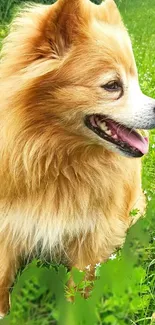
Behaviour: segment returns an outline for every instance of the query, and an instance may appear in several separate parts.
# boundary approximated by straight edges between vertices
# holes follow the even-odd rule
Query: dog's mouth
[[[125,155],[133,157],[141,157],[148,152],[149,144],[148,138],[144,136],[144,137],[135,130],[127,127],[103,115],[94,114],[92,115],[87,115],[85,118],[85,125],[95,133],[101,138],[113,144],[114,145]]]

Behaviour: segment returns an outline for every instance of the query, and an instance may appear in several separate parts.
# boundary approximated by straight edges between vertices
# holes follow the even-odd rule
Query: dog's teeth
[[[112,135],[110,130],[108,130],[105,132],[109,135]]]
[[[106,131],[108,129],[105,122],[101,123],[100,124],[100,128],[104,131]]]

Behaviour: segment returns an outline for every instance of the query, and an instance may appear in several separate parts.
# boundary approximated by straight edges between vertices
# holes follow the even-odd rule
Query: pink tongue
[[[140,139],[133,131],[132,133],[126,130],[120,130],[120,133],[119,131],[118,135],[123,141],[128,143],[131,146],[138,149],[138,150],[144,154],[146,154],[148,151],[148,139],[146,138],[141,137]]]
[[[141,136],[134,131],[132,131],[129,129],[121,127],[110,121],[110,122],[107,123],[113,134],[113,131],[116,135],[117,133],[118,138],[124,142],[128,143],[131,147],[133,147],[137,149],[144,154],[145,154],[148,152],[149,146],[149,142],[147,137],[145,138]]]

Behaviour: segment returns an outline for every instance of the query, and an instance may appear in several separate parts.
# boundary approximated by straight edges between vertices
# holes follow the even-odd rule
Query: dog
[[[13,282],[17,271],[20,267],[21,259],[39,255],[42,259],[48,254],[52,260],[60,261],[70,268],[75,267],[84,270],[89,264],[91,277],[96,263],[105,262],[115,250],[123,245],[127,230],[145,212],[145,200],[141,185],[141,157],[148,152],[149,142],[144,130],[155,128],[155,100],[143,95],[140,89],[137,70],[130,39],[114,0],[106,0],[100,5],[96,5],[87,0],[59,0],[52,5],[34,5],[22,10],[12,23],[10,32],[4,42],[1,53],[0,106],[0,263],[0,316],[3,317],[9,311],[9,289]],[[130,212],[133,208],[138,210],[136,220],[131,218]]]

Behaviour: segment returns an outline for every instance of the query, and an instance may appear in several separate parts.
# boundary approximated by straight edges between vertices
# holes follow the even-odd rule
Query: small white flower
[[[117,255],[116,254],[112,254],[109,258],[111,260],[112,260],[116,259]]]
[[[95,269],[101,266],[101,263],[98,263],[95,265]]]
[[[146,195],[147,194],[147,190],[144,190],[144,194]]]
[[[148,197],[148,201],[151,201],[152,198],[149,196]]]
[[[155,148],[155,144],[153,144],[152,146],[153,150]]]
[[[90,271],[91,264],[87,266],[84,268],[89,271]]]

